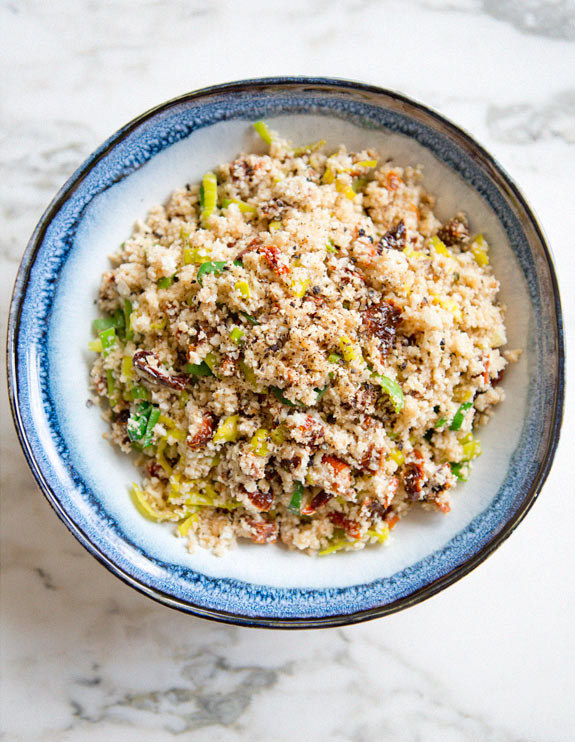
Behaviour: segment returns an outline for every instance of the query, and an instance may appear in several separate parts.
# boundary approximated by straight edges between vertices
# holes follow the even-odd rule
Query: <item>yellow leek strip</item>
[[[336,540],[324,549],[319,551],[317,555],[322,556],[328,555],[347,548],[351,546],[351,543],[346,539],[340,539]]]
[[[234,286],[235,290],[239,292],[242,297],[246,299],[250,297],[250,288],[248,282],[244,280],[238,280]]]
[[[253,214],[257,213],[257,207],[253,205],[239,199],[233,198],[223,199],[222,204],[223,208],[226,208],[232,204],[237,205],[241,213]]]
[[[264,457],[269,454],[269,448],[267,444],[267,441],[270,435],[268,430],[264,428],[259,428],[253,436],[249,444],[251,449],[257,456]]]
[[[176,423],[170,418],[160,414],[159,421],[166,429],[168,436],[170,436],[176,440],[180,441],[184,441],[187,436],[187,432],[177,427]]]
[[[155,508],[146,498],[144,492],[138,484],[134,482],[132,485],[131,491],[132,499],[138,511],[146,518],[155,521],[160,521],[165,520],[169,517]]]
[[[286,433],[285,429],[283,425],[280,425],[270,432],[270,437],[273,442],[277,445],[281,445],[286,439]]]
[[[474,439],[472,432],[467,435],[461,441],[464,459],[469,461],[480,456],[482,452],[480,440]]]
[[[192,491],[186,500],[186,505],[196,506],[203,507],[210,507],[214,505],[214,499],[207,495],[196,491]]]
[[[441,295],[437,295],[432,293],[433,303],[440,306],[445,310],[451,313],[457,322],[462,322],[462,313],[461,309],[454,299]]]
[[[90,351],[101,353],[103,349],[101,340],[99,338],[97,339],[89,342],[88,347]]]
[[[201,248],[202,252],[201,253],[199,248],[186,246],[188,247],[184,247],[182,261],[183,265],[194,264],[199,265],[210,260],[210,250],[206,247]]]
[[[474,238],[470,250],[475,260],[479,266],[484,267],[489,264],[489,258],[487,254],[488,244],[481,233]]]
[[[346,362],[356,367],[360,366],[364,361],[361,351],[355,343],[347,336],[342,336],[339,342],[340,348],[342,352],[343,358]]]
[[[356,197],[356,193],[348,182],[341,178],[336,179],[336,190],[340,193],[344,195],[349,199],[352,200]]]
[[[255,130],[266,144],[271,145],[273,138],[271,131],[268,126],[261,120],[253,124]]]
[[[353,164],[352,169],[359,167],[373,168],[377,166],[378,162],[377,160],[371,159],[367,159],[369,160],[365,160],[359,161]]]
[[[201,215],[200,215],[202,226],[205,228],[211,215],[212,215],[217,205],[217,180],[216,175],[212,172],[208,172],[203,177],[201,191]]]
[[[219,425],[213,437],[213,441],[216,443],[223,442],[232,442],[236,440],[238,435],[238,427],[239,415],[233,415],[228,417],[222,422]]]
[[[131,356],[125,355],[122,359],[122,367],[121,365],[122,374],[127,381],[130,381],[133,377],[133,364]]]
[[[473,398],[474,394],[473,390],[468,388],[463,385],[456,385],[453,390],[453,398],[455,402],[462,403],[470,401]]]
[[[409,258],[420,259],[426,257],[425,253],[415,250],[409,246],[407,246],[402,251],[404,255]]]
[[[323,139],[307,145],[295,148],[292,151],[292,155],[295,157],[299,157],[305,154],[310,154],[317,151],[323,147],[327,143]]]
[[[268,227],[268,231],[272,233],[277,231],[282,227],[282,223],[281,221],[273,220],[275,221],[270,221]]]
[[[387,539],[389,535],[389,527],[384,524],[381,531],[378,531],[374,529],[367,530],[367,535],[371,538],[375,538],[380,544],[384,543]]]
[[[167,439],[164,438],[159,442],[156,453],[156,457],[163,470],[169,475],[171,475],[173,471],[171,466],[165,457],[164,453],[167,443]]]
[[[198,519],[198,513],[194,513],[187,517],[184,521],[178,525],[177,530],[181,537],[186,537],[191,527]]]
[[[253,386],[257,386],[257,378],[255,373],[253,369],[247,364],[242,360],[239,361],[239,366],[247,382]]]
[[[216,467],[220,464],[221,460],[221,458],[220,454],[216,454],[212,459],[211,466],[211,468],[215,468]]]
[[[331,167],[327,166],[329,167],[326,167],[325,171],[322,177],[322,183],[327,184],[331,184],[334,182],[335,178],[334,173]]]
[[[210,482],[202,482],[201,486],[202,486],[205,495],[213,499],[217,499],[218,493]]]
[[[433,236],[430,240],[430,245],[434,248],[435,252],[444,256],[445,257],[453,257],[451,252],[448,249],[442,240],[438,236]]]
[[[291,291],[294,296],[298,298],[303,298],[310,283],[311,283],[310,279],[299,279],[291,282]]]
[[[154,322],[150,324],[150,329],[153,330],[157,331],[161,331],[165,328],[166,324],[166,318],[162,317],[158,322]]]
[[[390,451],[389,458],[396,463],[398,467],[402,466],[405,460],[403,453],[396,447],[395,447]]]

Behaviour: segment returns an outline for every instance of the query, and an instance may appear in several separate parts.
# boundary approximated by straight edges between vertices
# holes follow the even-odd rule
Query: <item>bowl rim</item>
[[[426,600],[461,579],[482,563],[509,537],[531,509],[548,476],[558,444],[564,409],[565,382],[564,378],[565,356],[563,321],[559,289],[552,253],[541,227],[526,198],[507,172],[489,152],[463,129],[429,107],[393,90],[357,81],[339,78],[296,76],[280,76],[241,80],[209,86],[172,98],[149,109],[121,127],[98,147],[63,184],[47,207],[34,230],[21,259],[13,289],[8,319],[6,352],[8,393],[11,411],[19,442],[28,465],[40,489],[62,522],[86,550],[124,583],[157,602],[186,613],[218,622],[262,628],[306,629],[350,625],[392,614]],[[27,435],[20,412],[17,369],[18,365],[17,341],[26,287],[31,269],[52,219],[89,173],[117,144],[146,121],[175,106],[211,96],[249,91],[263,91],[271,87],[288,89],[303,86],[314,86],[314,92],[336,88],[385,96],[424,113],[473,151],[500,177],[518,203],[541,245],[545,257],[553,295],[553,305],[557,335],[557,363],[553,402],[551,413],[553,422],[549,432],[545,455],[518,509],[497,534],[472,556],[449,572],[411,593],[388,604],[352,613],[310,618],[276,618],[249,616],[193,605],[158,589],[144,584],[124,571],[102,552],[64,509],[43,474]]]

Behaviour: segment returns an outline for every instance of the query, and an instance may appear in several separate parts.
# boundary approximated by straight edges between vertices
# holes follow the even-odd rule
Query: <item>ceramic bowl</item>
[[[358,83],[326,79],[286,78],[246,81],[213,87],[174,99],[140,116],[113,135],[83,164],[58,193],[35,230],[20,267],[10,314],[8,360],[12,411],[27,460],[45,496],[72,533],[104,565],[131,586],[167,605],[201,616],[239,624],[281,627],[319,627],[351,623],[395,612],[435,594],[479,565],[514,529],[535,501],[548,472],[558,440],[563,400],[563,345],[560,303],[551,257],[540,229],[521,193],[490,155],[461,130],[432,111],[396,93]],[[130,458],[118,453],[101,437],[106,429],[98,408],[87,408],[90,354],[87,349],[100,275],[107,266],[107,257],[130,234],[133,222],[187,181],[198,181],[204,172],[244,150],[263,150],[250,123],[262,118],[295,143],[326,139],[328,146],[343,142],[351,149],[373,146],[400,165],[422,164],[426,189],[438,195],[437,214],[445,220],[460,208],[468,212],[473,230],[487,234],[495,271],[502,284],[501,299],[507,306],[508,347],[524,349],[520,361],[510,367],[503,382],[507,397],[482,433],[483,452],[468,483],[457,487],[450,515],[414,514],[400,523],[390,546],[314,559],[279,547],[244,544],[220,559],[200,548],[190,555],[169,526],[148,522],[134,509],[127,490],[137,476]]]

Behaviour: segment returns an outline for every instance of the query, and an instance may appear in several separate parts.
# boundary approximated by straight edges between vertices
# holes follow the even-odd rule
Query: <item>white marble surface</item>
[[[550,478],[528,518],[494,556],[464,580],[424,604],[392,617],[348,629],[298,633],[246,630],[212,624],[172,612],[131,591],[90,558],[62,526],[35,487],[19,449],[2,394],[2,654],[1,711],[2,739],[48,741],[189,740],[351,740],[355,742],[425,740],[575,740],[575,598],[573,589],[575,497],[571,476],[575,446],[573,398],[570,394],[561,446]],[[136,114],[172,96],[211,83],[261,75],[314,74],[354,78],[394,88],[431,105],[466,128],[493,152],[525,191],[541,220],[555,253],[568,326],[575,323],[575,213],[572,184],[575,167],[575,3],[571,0],[296,0],[281,2],[173,0],[0,0],[1,199],[0,274],[3,319],[20,256],[34,226],[56,189],[105,137]]]

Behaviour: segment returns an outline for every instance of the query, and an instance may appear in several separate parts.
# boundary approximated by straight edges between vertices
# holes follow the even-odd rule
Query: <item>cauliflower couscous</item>
[[[243,154],[205,175],[201,185],[189,184],[173,193],[165,205],[154,207],[113,257],[102,281],[98,305],[104,316],[96,321],[91,383],[110,424],[109,439],[127,454],[135,451],[144,479],[132,487],[133,500],[143,515],[157,521],[173,521],[178,536],[220,554],[243,538],[262,544],[278,543],[321,555],[385,542],[390,531],[412,506],[449,513],[451,490],[458,481],[468,479],[472,460],[482,452],[476,432],[504,395],[499,383],[508,360],[515,360],[519,351],[501,352],[506,336],[502,307],[496,302],[499,285],[489,265],[489,244],[481,234],[473,236],[462,212],[442,224],[434,214],[434,197],[423,189],[419,169],[398,167],[371,149],[349,153],[344,146],[327,155],[321,142],[295,149],[260,122],[254,126],[269,146],[269,154]]]

